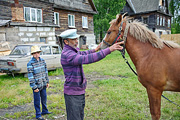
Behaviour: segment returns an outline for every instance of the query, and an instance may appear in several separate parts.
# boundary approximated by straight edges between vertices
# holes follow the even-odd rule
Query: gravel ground
[[[28,103],[24,105],[11,107],[9,108],[4,109],[0,109],[0,120],[10,120],[4,117],[6,113],[11,114],[11,115],[17,112],[27,111],[31,111],[34,110],[33,101],[30,103]],[[99,73],[93,72],[91,74],[87,74],[85,75],[88,82],[87,86],[87,90],[88,88],[92,88],[96,87],[91,83],[96,80],[111,79],[115,79],[120,80],[122,76],[110,76],[106,75],[104,76],[97,74]],[[63,75],[58,75],[60,76],[49,76],[49,79],[51,80],[62,79],[60,80],[65,81],[65,79]],[[65,120],[65,115],[61,115],[57,116],[54,116],[54,119],[59,120]],[[28,115],[27,118],[29,117]],[[13,120],[12,118],[11,120]],[[15,118],[14,120],[16,120]]]

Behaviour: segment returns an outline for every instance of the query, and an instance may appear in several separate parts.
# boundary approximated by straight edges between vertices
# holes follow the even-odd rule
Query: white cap
[[[61,33],[60,36],[61,37],[64,39],[67,38],[74,39],[79,37],[80,35],[77,34],[77,29],[71,29],[67,30]]]

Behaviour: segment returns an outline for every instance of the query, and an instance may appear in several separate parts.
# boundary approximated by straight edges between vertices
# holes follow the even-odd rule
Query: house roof
[[[97,10],[93,2],[93,0],[88,0],[90,4],[91,5],[93,10],[97,13]]]
[[[128,3],[134,12],[135,13],[139,13],[149,11],[153,11],[158,10],[159,4],[159,0],[140,0],[142,1],[136,0],[127,0]]]
[[[69,2],[68,4],[69,1],[63,2],[65,4],[62,4],[62,2],[56,0],[54,3],[53,7],[60,9],[74,11],[82,12],[86,13],[97,14],[97,10],[93,2],[93,0],[88,0],[90,7],[90,9],[86,9],[80,6],[78,5],[80,4],[72,4],[72,6]]]
[[[159,0],[140,0],[142,1],[138,0],[127,0],[127,2],[131,8],[134,12],[136,14],[141,13],[154,11],[158,11],[159,9]],[[169,7],[170,0],[168,0],[168,5]]]

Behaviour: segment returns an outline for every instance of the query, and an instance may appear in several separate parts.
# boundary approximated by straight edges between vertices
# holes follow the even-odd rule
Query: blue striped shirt
[[[30,87],[34,90],[38,88],[39,89],[41,90],[43,87],[47,85],[48,82],[49,84],[48,73],[46,65],[45,60],[39,57],[39,61],[37,61],[33,56],[29,62],[28,62],[27,66],[28,74],[28,78],[30,83]]]

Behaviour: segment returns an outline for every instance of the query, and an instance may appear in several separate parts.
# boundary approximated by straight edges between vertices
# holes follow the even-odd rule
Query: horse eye
[[[107,34],[110,34],[111,32],[112,31],[108,31]]]

